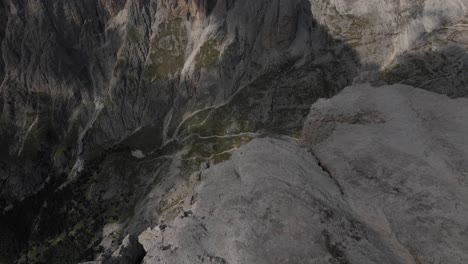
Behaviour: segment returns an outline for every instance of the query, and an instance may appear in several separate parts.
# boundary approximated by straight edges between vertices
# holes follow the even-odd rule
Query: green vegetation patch
[[[221,45],[222,41],[223,40],[217,39],[210,39],[203,44],[197,54],[195,59],[196,61],[196,67],[199,68],[207,68],[217,64],[219,60],[220,54],[219,46]]]
[[[61,188],[54,188],[47,192],[47,197],[35,224],[35,228],[29,238],[29,247],[23,251],[19,263],[74,263],[93,259],[96,252],[100,250],[99,245],[103,226],[107,223],[119,222],[123,223],[133,216],[135,204],[146,194],[147,188],[141,184],[139,175],[156,171],[160,164],[156,162],[142,164],[131,156],[127,149],[111,149],[101,157],[86,165],[76,180]]]
[[[149,60],[144,70],[144,78],[149,81],[162,80],[170,78],[176,74],[183,66],[185,62],[185,51],[187,43],[186,29],[181,18],[177,18],[161,23],[158,28],[158,32],[151,41]]]
[[[331,96],[340,89],[335,80],[343,79],[341,72],[342,66],[333,64],[317,65],[311,64],[295,68],[292,61],[279,66],[277,70],[265,73],[233,95],[231,99],[221,106],[200,111],[185,121],[178,132],[177,138],[181,139],[193,134],[205,137],[215,135],[220,136],[238,134],[247,132],[269,134],[284,134],[296,136],[302,127],[302,123],[310,111],[310,107],[317,98]],[[326,75],[331,71],[323,71],[324,68],[336,69],[338,77]]]
[[[204,136],[234,134],[244,132],[256,132],[264,128],[266,124],[260,115],[267,107],[262,102],[267,93],[268,86],[264,86],[262,82],[243,89],[234,96],[231,101],[226,104],[215,109],[209,109],[200,112],[186,120],[184,124],[179,131],[179,136],[183,136],[191,134],[198,134]]]
[[[202,139],[198,138],[193,141],[191,145],[190,149],[184,158],[188,158],[199,157],[205,159],[211,158],[216,155],[222,154],[231,150],[239,148],[240,146],[249,142],[252,140],[252,137],[246,136],[237,136],[235,137],[221,138],[215,137],[206,139]]]
[[[181,126],[180,125],[178,137],[183,137],[188,135],[188,133],[192,132],[206,125],[205,122],[208,121],[209,117],[213,110],[213,108],[209,108],[198,112],[189,118],[185,120]]]
[[[132,43],[136,43],[141,41],[143,37],[142,36],[142,35],[135,26],[131,25],[129,25],[127,31],[127,40]]]
[[[232,155],[231,153],[225,152],[227,153],[218,154],[214,155],[213,160],[214,164],[218,164],[226,161],[230,159]]]

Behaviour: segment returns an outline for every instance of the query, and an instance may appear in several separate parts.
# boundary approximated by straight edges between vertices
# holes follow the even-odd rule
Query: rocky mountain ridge
[[[88,260],[110,261],[127,233],[136,236],[145,230],[176,219],[200,181],[200,170],[214,164],[230,163],[232,152],[258,137],[299,137],[313,103],[319,98],[333,96],[349,85],[368,82],[377,87],[387,83],[402,83],[455,97],[467,96],[467,4],[462,1],[333,1],[327,0],[311,1],[183,0],[17,1],[5,0],[0,2],[1,77],[0,96],[0,208],[3,212],[0,222],[4,228],[0,247],[6,249],[0,261],[67,263]],[[379,116],[364,117],[364,123]]]
[[[322,99],[313,105],[299,141],[289,138],[258,138],[234,151],[231,159],[202,171],[202,180],[194,189],[195,202],[187,200],[183,203],[183,213],[165,225],[159,225],[142,233],[139,238],[147,253],[142,263],[442,263],[464,263],[467,259],[467,171],[465,133],[468,128],[466,122],[467,99],[452,99],[408,86],[399,85],[378,87],[361,85],[347,88],[337,96],[327,100]]]

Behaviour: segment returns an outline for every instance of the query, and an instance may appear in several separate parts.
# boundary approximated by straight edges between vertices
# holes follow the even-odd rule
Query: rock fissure
[[[311,154],[317,162],[317,164],[322,170],[322,171],[326,173],[328,177],[332,180],[338,189],[341,195],[345,195],[344,189],[343,188],[337,179],[335,178],[330,170],[327,165],[323,163],[319,157],[315,154],[313,150],[310,150],[309,153],[311,153]]]

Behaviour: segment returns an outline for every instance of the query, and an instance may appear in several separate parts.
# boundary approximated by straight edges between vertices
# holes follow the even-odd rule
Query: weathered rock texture
[[[230,159],[232,152],[255,138],[274,135],[298,137],[313,103],[319,98],[333,96],[352,83],[370,82],[376,86],[388,83],[403,83],[455,97],[467,96],[467,3],[457,0],[393,1],[269,0],[70,0],[2,0],[0,4],[0,246],[0,263],[76,263],[80,261],[99,261],[117,251],[128,234],[136,236],[143,231],[176,219],[190,200],[201,180],[200,170]],[[328,124],[311,137],[311,143],[326,139],[334,127]],[[350,117],[357,122],[384,122],[379,114]]]
[[[50,259],[50,255],[65,259],[85,258],[95,250],[99,234],[96,230],[112,219],[125,219],[133,215],[129,212],[152,189],[136,186],[145,181],[156,184],[145,171],[156,170],[161,164],[141,164],[141,171],[125,167],[117,169],[115,164],[137,163],[127,154],[137,148],[149,159],[158,156],[163,146],[180,148],[195,141],[200,145],[202,140],[186,137],[192,135],[194,127],[185,125],[210,115],[209,122],[202,134],[211,135],[220,131],[224,134],[280,130],[286,133],[297,133],[313,101],[320,97],[331,95],[352,82],[358,71],[359,61],[351,49],[329,36],[324,28],[315,22],[308,1],[157,1],[30,1],[2,1],[0,28],[2,46],[0,102],[1,130],[0,152],[1,206],[9,212],[1,221],[8,231],[3,236],[10,237],[22,229],[18,244],[8,248],[6,255],[22,256],[30,261]],[[74,246],[76,253],[64,256],[45,250],[66,247],[75,240],[62,230],[84,230],[83,225],[91,226],[79,240],[87,241]],[[24,227],[16,227],[14,222],[24,209],[29,212],[24,219]],[[52,232],[49,222],[65,218],[65,226],[55,225]],[[202,109],[205,116],[195,115]],[[207,160],[214,153],[201,157]],[[225,116],[223,123],[217,116]]]
[[[319,101],[313,106],[304,129],[300,147],[290,139],[256,139],[235,151],[230,160],[205,170],[201,174],[201,182],[186,201],[180,214],[172,220],[142,233],[139,239],[147,251],[143,263],[435,263],[442,261],[450,263],[463,263],[468,261],[467,219],[468,213],[467,179],[468,175],[468,149],[464,143],[468,129],[468,99],[454,99],[406,86],[373,87],[364,85],[348,88],[332,99]]]
[[[52,166],[60,173],[72,174],[83,169],[83,163],[132,135],[136,138],[125,143],[131,146],[154,148],[175,137],[175,130],[185,114],[201,108],[222,104],[237,91],[264,75],[273,73],[283,68],[303,68],[298,76],[284,84],[286,90],[298,86],[310,88],[303,82],[323,84],[297,103],[307,109],[317,95],[326,95],[334,93],[350,82],[357,73],[358,62],[351,50],[332,40],[322,28],[315,23],[308,1],[212,1],[128,1],[6,1],[2,10],[7,20],[2,49],[5,74],[0,92],[2,115],[2,121],[11,126],[3,156],[10,156],[3,167],[16,161],[29,166],[15,166],[10,173],[7,168],[1,168],[5,175],[13,174],[18,176],[7,179],[2,194],[16,199],[38,190],[48,173],[39,169],[31,175],[32,168],[39,166],[38,157],[42,157],[45,170]],[[264,100],[266,105],[273,100],[287,100],[287,95],[280,91]],[[273,112],[264,118],[278,119]],[[297,118],[304,118],[303,112]]]
[[[468,41],[466,32],[468,19],[468,2],[456,0],[449,1],[427,0],[416,1],[376,0],[355,0],[351,1],[337,0],[320,0],[311,2],[314,17],[327,28],[329,34],[343,41],[355,49],[360,56],[361,62],[366,65],[368,70],[380,70],[379,78],[388,83],[403,83],[455,97],[467,96],[467,85]],[[367,81],[374,80],[366,76]]]
[[[468,238],[467,229],[468,198],[467,193],[468,165],[467,161],[468,149],[465,142],[468,125],[465,121],[468,116],[468,99],[452,99],[407,86],[388,86],[375,88],[368,85],[347,88],[339,95],[329,100],[320,100],[314,104],[303,131],[302,142],[309,147],[341,189],[345,198],[359,217],[360,221],[401,250],[400,255],[412,256],[407,263],[435,263],[439,262],[462,263],[467,261]]]
[[[140,236],[140,240],[148,251],[143,263],[332,263],[403,263],[403,259],[386,246],[386,242],[360,222],[342,195],[339,187],[319,165],[317,160],[309,153],[295,144],[284,140],[270,139],[257,139],[242,147],[234,153],[231,160],[203,171],[203,183],[196,188],[196,201],[185,209],[180,216],[168,223],[165,229],[158,228],[146,231]]]

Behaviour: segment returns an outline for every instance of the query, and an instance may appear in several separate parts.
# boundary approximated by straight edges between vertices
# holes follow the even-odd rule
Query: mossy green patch
[[[257,116],[262,105],[259,103],[265,95],[264,94],[264,89],[254,89],[248,88],[242,90],[233,97],[231,101],[226,104],[215,109],[209,109],[198,113],[186,121],[186,125],[182,126],[179,134],[199,134],[203,136],[222,135],[245,132],[255,132],[263,128],[265,125]]]
[[[213,160],[214,164],[218,164],[226,161],[230,159],[232,155],[231,153],[225,152],[227,153],[218,154],[213,156]]]
[[[179,129],[178,137],[182,137],[187,136],[189,132],[206,125],[205,123],[206,122],[214,108],[209,108],[198,112],[189,118],[185,120]]]
[[[215,137],[206,139],[202,139],[198,138],[193,141],[191,145],[190,149],[187,154],[185,154],[184,158],[198,157],[206,159],[212,158],[214,156],[238,148],[242,145],[247,143],[252,140],[252,137],[246,136],[238,136],[234,137],[221,138]]]
[[[320,79],[326,79],[322,77],[313,82],[323,90],[315,89],[311,85],[312,80],[292,79],[291,75],[300,73],[306,75],[314,70],[315,65],[305,65],[300,69],[294,68],[292,61],[281,66],[275,71],[265,73],[239,91],[225,104],[216,108],[210,108],[200,112],[185,121],[178,132],[178,138],[185,138],[189,135],[196,134],[205,137],[215,135],[221,136],[251,132],[294,135],[302,128],[302,122],[310,111],[310,106],[317,98],[322,97],[338,88]],[[287,80],[291,79],[291,83]]]
[[[161,23],[158,28],[158,32],[151,41],[149,59],[145,67],[143,74],[144,78],[148,81],[164,80],[172,77],[182,68],[185,62],[185,52],[187,41],[186,30],[181,18],[177,18]]]
[[[142,36],[141,34],[135,26],[131,25],[129,25],[127,29],[127,40],[133,43],[138,42],[139,42],[142,40]]]
[[[23,264],[28,258],[30,263],[76,263],[80,261],[91,260],[98,249],[102,227],[108,222],[123,222],[132,217],[135,204],[146,193],[135,190],[146,190],[140,184],[139,173],[143,173],[145,167],[151,172],[156,169],[152,163],[147,163],[144,167],[140,167],[139,162],[132,157],[127,149],[116,149],[104,154],[103,158],[98,159],[87,165],[76,180],[63,187],[47,193],[51,196],[47,198],[35,225],[37,227],[29,237],[30,245],[28,250],[23,252]]]
[[[219,47],[222,42],[221,40],[217,39],[210,39],[203,44],[197,54],[195,59],[196,61],[196,67],[199,68],[207,68],[217,64],[219,60],[220,52]]]

